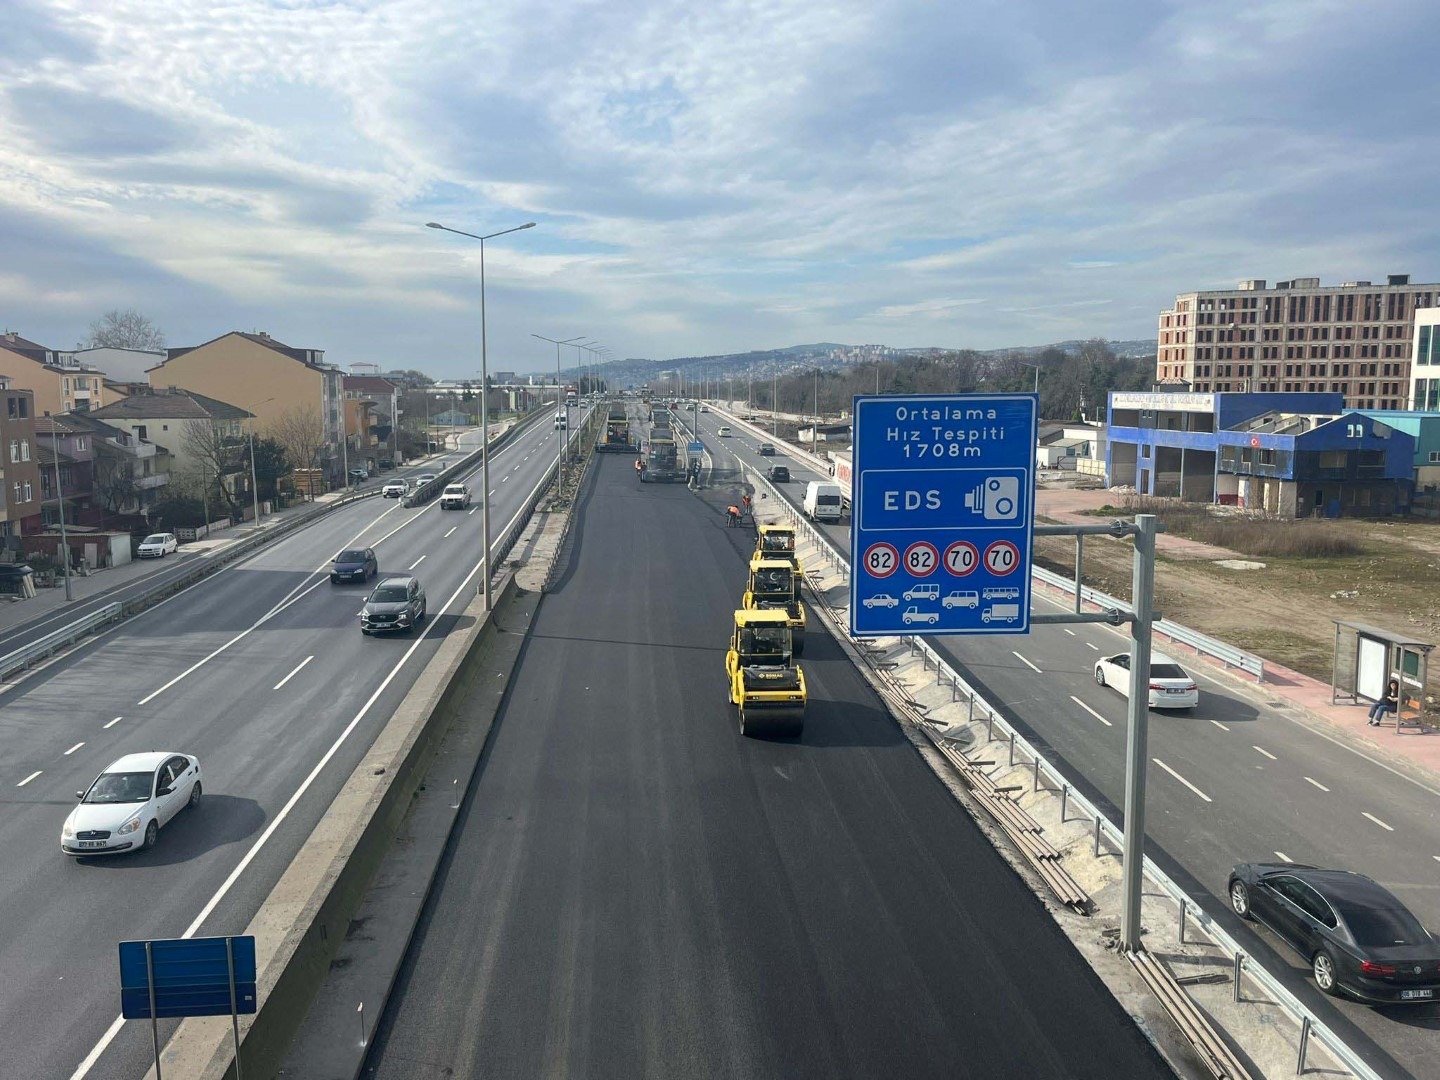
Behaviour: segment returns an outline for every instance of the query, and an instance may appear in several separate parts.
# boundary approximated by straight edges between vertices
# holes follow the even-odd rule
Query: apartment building
[[[6,330],[0,337],[0,374],[9,378],[14,386],[34,391],[35,407],[40,410],[40,415],[53,415],[102,407],[106,402],[105,373],[85,363],[73,354],[63,354],[24,338],[14,331]]]
[[[384,377],[371,374],[347,374],[343,379],[346,433],[351,453],[359,452],[367,456],[370,451],[385,451],[385,456],[394,457],[393,431],[398,408],[399,385]]]
[[[1404,410],[1413,400],[1411,373],[1417,315],[1440,302],[1440,284],[1411,284],[1409,274],[1392,274],[1382,286],[1369,281],[1351,281],[1335,286],[1321,286],[1319,278],[1297,278],[1268,287],[1264,279],[1240,281],[1234,290],[1200,291],[1177,295],[1174,306],[1159,315],[1156,388],[1206,392],[1340,393],[1347,409]]]
[[[39,471],[40,455],[35,432],[35,397],[31,390],[22,388],[9,378],[0,376],[0,544],[5,558],[13,558],[19,547],[11,542],[32,529],[39,516],[42,496]]]
[[[152,443],[170,456],[164,472],[197,475],[214,470],[214,451],[209,448],[211,430],[222,440],[240,440],[243,436],[243,425],[252,415],[248,411],[191,390],[169,387],[162,389],[145,386],[99,410],[92,410],[89,416],[130,433],[139,440]],[[188,430],[191,424],[199,424],[201,431],[193,433]]]
[[[1415,319],[1415,341],[1411,361],[1407,400],[1409,409],[1431,412],[1440,412],[1440,306],[1418,310]]]
[[[167,359],[147,372],[152,388],[179,387],[238,407],[254,415],[259,432],[274,436],[281,427],[300,419],[318,424],[322,453],[331,463],[332,480],[338,480],[342,423],[342,372],[336,365],[325,363],[323,350],[295,348],[283,344],[264,332],[250,333],[234,331],[197,346],[167,349]]]

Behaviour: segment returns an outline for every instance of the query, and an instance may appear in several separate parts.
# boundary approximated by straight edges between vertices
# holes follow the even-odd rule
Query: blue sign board
[[[243,1015],[257,1012],[255,941],[253,936],[152,940],[147,964],[146,941],[128,941],[119,943],[123,1018],[130,1019],[150,1019],[150,979],[153,968],[155,1010],[157,1018],[231,1015],[231,962],[233,966],[235,1012]],[[227,960],[227,941],[231,950]]]
[[[688,444],[688,452],[694,454],[704,453],[704,446],[703,442],[697,441],[693,441]]]
[[[1027,633],[1029,628],[1031,551],[1038,403],[1036,394],[865,396],[855,398],[852,485],[850,631],[856,637],[903,635]]]

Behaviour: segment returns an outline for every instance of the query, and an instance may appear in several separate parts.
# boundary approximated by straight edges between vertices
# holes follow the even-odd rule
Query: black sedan
[[[1231,905],[1237,915],[1265,923],[1309,961],[1316,985],[1327,994],[1346,994],[1373,1004],[1431,1002],[1440,997],[1440,944],[1392,893],[1370,878],[1354,872],[1283,863],[1243,863],[1232,869],[1228,888]]]
[[[771,482],[778,483],[789,483],[790,477],[788,467],[776,465],[769,468],[766,473],[767,477]]]
[[[345,549],[332,562],[330,577],[332,583],[351,581],[365,582],[372,576],[378,573],[378,565],[376,556],[372,548]]]

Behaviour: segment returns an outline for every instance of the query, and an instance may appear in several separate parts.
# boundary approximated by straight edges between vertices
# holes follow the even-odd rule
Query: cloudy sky
[[[262,330],[342,364],[365,360],[460,377],[478,370],[478,243],[423,228],[431,220],[482,234],[535,220],[538,227],[485,245],[491,368],[533,370],[554,362],[554,349],[528,335],[598,339],[620,356],[668,358],[824,341],[987,348],[1092,336],[1147,338],[1174,293],[1255,276],[1439,280],[1436,127],[1440,6],[1432,0],[1089,0],[486,0],[0,0],[0,323],[54,348],[72,348],[101,311],[132,306],[158,322],[172,345],[195,344],[231,329]]]

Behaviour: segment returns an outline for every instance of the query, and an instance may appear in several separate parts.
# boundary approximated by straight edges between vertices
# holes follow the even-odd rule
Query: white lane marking
[[[1213,801],[1210,797],[1161,760],[1157,758],[1152,758],[1152,761],[1188,788],[1195,794],[1208,803]]]
[[[1252,748],[1264,756],[1273,761],[1278,760],[1277,756],[1258,746],[1252,744]]]
[[[1395,831],[1393,827],[1388,824],[1377,817],[1367,812],[1362,812],[1362,815],[1376,824],[1388,831]]]
[[[436,624],[432,621],[421,633],[385,679],[291,797],[183,934],[182,938],[192,938],[275,831],[389,684]],[[83,1080],[121,1030],[125,1018],[118,1015],[101,1038],[72,1073],[69,1080]],[[440,610],[442,615],[486,564],[483,559],[470,572]],[[525,509],[523,504],[497,534],[503,536],[511,528]]]
[[[34,772],[21,781],[15,786],[19,787],[24,787],[42,774],[43,770],[39,770]]]
[[[421,564],[428,556],[427,555],[423,555],[407,568],[407,570],[413,570]]]
[[[1218,728],[1224,731],[1229,731],[1230,729],[1228,726],[1220,722],[1213,720],[1208,721]]]
[[[1044,674],[1037,666],[1017,651],[1012,650],[1012,655],[1013,655],[1024,663],[1037,673]]]
[[[1280,851],[1275,851],[1274,854],[1284,862],[1287,863],[1293,863],[1293,860],[1286,854]]]
[[[1089,642],[1085,642],[1086,646],[1092,649],[1092,650],[1099,651],[1097,646]]]
[[[501,478],[501,482],[502,484],[508,481],[509,476],[505,476]]]
[[[494,496],[496,493],[496,489],[492,489],[488,492],[490,496]]]
[[[1072,636],[1076,636],[1075,632],[1067,628],[1063,628],[1064,632]]]
[[[1306,775],[1304,779],[1318,789],[1328,793],[1330,789],[1316,780]]]
[[[313,654],[308,656],[278,683],[272,689],[279,690],[287,683],[314,658]]]
[[[473,507],[467,512],[467,516],[474,514],[479,507]]]
[[[302,599],[326,581],[326,576],[321,576],[307,588],[301,581],[278,603],[251,626],[229,640],[138,702],[139,706],[146,704],[243,639],[286,608]],[[373,542],[371,546],[377,546],[424,514],[431,507],[427,507],[410,517],[381,537]],[[375,522],[371,522],[343,546],[353,547],[358,540]],[[329,564],[325,563],[316,568],[311,573],[323,574]]]
[[[115,718],[103,725],[103,729],[109,729],[119,722],[123,718],[120,716],[115,717]]]
[[[1091,714],[1095,718],[1107,726],[1114,726],[1111,722],[1082,701],[1078,697],[1071,695],[1071,700]]]
[[[69,756],[85,745],[84,741],[77,743],[65,751],[63,756]]]
[[[457,530],[459,526],[454,526],[446,532],[442,538],[447,538]]]

